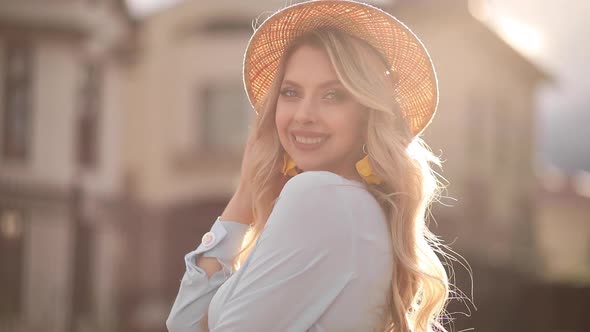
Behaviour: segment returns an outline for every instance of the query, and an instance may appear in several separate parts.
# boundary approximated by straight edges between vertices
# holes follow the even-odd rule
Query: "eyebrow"
[[[318,86],[321,88],[333,85],[342,85],[340,81],[338,80],[331,80],[322,83]],[[284,79],[283,84],[287,84],[295,86],[299,88],[301,88],[301,86],[299,83],[289,80],[285,80]]]

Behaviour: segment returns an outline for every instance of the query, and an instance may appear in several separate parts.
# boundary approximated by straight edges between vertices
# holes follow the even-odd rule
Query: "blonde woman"
[[[441,320],[449,292],[449,282],[444,268],[436,254],[442,246],[426,226],[428,208],[441,189],[429,163],[441,164],[418,136],[431,120],[436,108],[438,96],[436,76],[428,54],[416,36],[394,17],[372,6],[350,1],[311,1],[288,7],[268,18],[252,36],[244,57],[244,80],[246,91],[257,115],[244,155],[240,185],[234,196],[196,250],[185,255],[186,269],[176,300],[166,323],[170,332],[191,331],[446,331]]]

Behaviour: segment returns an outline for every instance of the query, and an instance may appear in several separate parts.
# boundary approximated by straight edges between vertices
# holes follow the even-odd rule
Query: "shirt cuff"
[[[200,253],[204,257],[212,257],[217,258],[220,264],[232,271],[231,261],[241,248],[244,237],[250,226],[243,223],[221,220],[219,216],[212,226],[209,232],[204,234],[200,244],[195,250],[185,255],[185,261],[188,271],[193,270],[196,264],[196,258]]]

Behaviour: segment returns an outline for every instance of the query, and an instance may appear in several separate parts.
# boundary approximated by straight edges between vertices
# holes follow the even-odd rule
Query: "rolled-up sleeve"
[[[237,279],[220,309],[220,313],[212,328],[215,332],[238,331],[306,331],[314,324],[354,278],[355,247],[353,239],[351,207],[354,203],[348,194],[352,187],[338,182],[336,178],[317,172],[305,172],[294,177],[287,182],[268,220],[255,249],[238,274],[233,277]]]
[[[177,296],[166,323],[169,332],[190,332],[198,331],[198,327],[216,291],[234,272],[231,261],[239,251],[246,232],[250,226],[238,222],[222,220],[218,218],[204,237],[204,241],[194,250],[185,255],[184,260],[186,267]],[[201,255],[205,257],[214,257],[221,264],[222,269],[214,273],[209,277],[203,269],[196,265],[196,260]]]

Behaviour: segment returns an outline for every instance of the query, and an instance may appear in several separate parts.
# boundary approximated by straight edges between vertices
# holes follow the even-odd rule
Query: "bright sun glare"
[[[132,14],[140,17],[148,15],[159,10],[183,1],[184,0],[126,0],[127,3]]]
[[[541,33],[532,27],[516,19],[504,14],[496,8],[489,5],[489,2],[480,0],[469,0],[469,8],[471,12],[475,17],[489,25],[505,40],[514,48],[525,55],[533,58],[538,56],[543,50],[543,39]]]
[[[542,50],[542,39],[540,33],[536,30],[529,26],[511,18],[504,16],[497,16],[494,20],[498,28],[500,34],[514,47],[530,56],[537,56]]]

